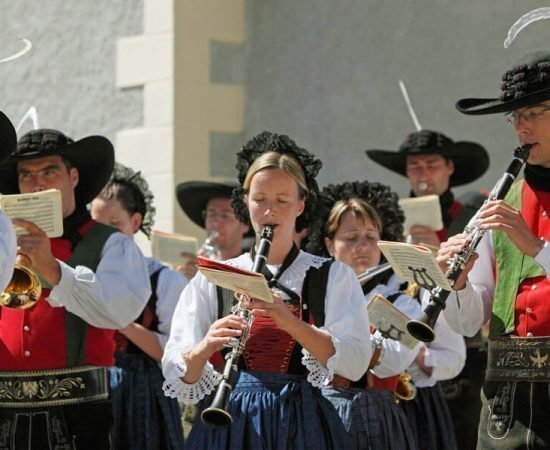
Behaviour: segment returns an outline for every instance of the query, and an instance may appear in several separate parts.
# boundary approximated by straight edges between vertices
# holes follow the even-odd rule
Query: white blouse
[[[8,284],[12,277],[16,254],[17,243],[16,242],[16,236],[13,228],[11,222],[4,213],[0,210],[0,292],[3,292],[5,288]]]
[[[319,387],[329,384],[335,373],[356,381],[366,372],[371,355],[368,315],[362,291],[355,275],[350,267],[342,263],[334,262],[330,269],[325,300],[325,323],[321,330],[331,337],[336,353],[329,359],[326,367],[322,366],[310,353],[303,349],[302,363],[309,372],[308,381],[313,385]],[[209,362],[205,365],[201,378],[193,384],[184,383],[181,378],[185,376],[187,369],[182,355],[203,339],[212,323],[218,319],[218,304],[215,286],[211,285],[202,274],[198,273],[183,291],[174,315],[170,337],[166,346],[162,363],[164,376],[166,380],[163,387],[167,396],[178,398],[185,403],[196,403],[214,390],[221,377]],[[306,272],[311,267],[320,267],[326,259],[301,251],[298,256],[279,279],[279,283],[300,295]],[[253,263],[248,253],[227,262],[237,267],[250,270]],[[284,299],[289,299],[285,293],[275,288],[272,290]],[[275,274],[279,266],[267,266]]]
[[[61,271],[61,278],[58,284],[54,286],[46,300],[54,307],[64,307],[93,326],[100,328],[115,329],[123,328],[138,317],[147,303],[151,293],[149,277],[145,260],[140,250],[134,241],[120,232],[114,232],[107,240],[101,252],[101,258],[95,272],[84,266],[71,267],[58,259]]]
[[[157,299],[155,312],[158,322],[156,335],[162,348],[166,346],[170,332],[173,315],[180,295],[183,290],[188,283],[187,279],[184,276],[164,265],[157,260],[151,257],[146,257],[149,275],[150,276],[159,269],[163,268],[160,272],[156,289]]]
[[[388,338],[381,340],[381,355],[377,364],[372,370],[375,375],[381,378],[384,378],[400,374],[412,363],[418,352],[419,343],[412,349],[393,339]],[[408,295],[402,293],[392,304],[409,317],[416,318],[420,313],[420,307],[419,303]],[[387,298],[387,297],[398,292],[400,281],[394,273],[386,285],[378,285],[365,296],[368,304],[377,293]],[[378,330],[370,336],[374,347],[376,341],[382,337]]]

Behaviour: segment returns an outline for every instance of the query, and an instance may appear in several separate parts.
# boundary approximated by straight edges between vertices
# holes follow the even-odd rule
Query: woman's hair
[[[329,214],[324,231],[324,237],[328,237],[329,239],[333,239],[341,223],[342,218],[349,210],[353,213],[355,217],[365,223],[369,221],[374,225],[380,235],[382,230],[382,225],[380,217],[373,207],[363,200],[358,198],[352,198],[341,200],[335,203]]]
[[[304,211],[296,220],[295,229],[298,233],[308,226],[316,213],[315,209],[318,201],[319,188],[315,178],[322,166],[321,161],[304,148],[298,147],[296,143],[287,136],[264,131],[247,142],[237,154],[237,162],[236,167],[238,174],[239,186],[233,190],[231,204],[237,219],[251,227],[249,213],[244,198],[249,189],[252,176],[261,170],[278,168],[283,170],[297,182],[301,194],[305,200]]]
[[[154,222],[155,208],[153,204],[154,197],[149,188],[147,181],[142,177],[140,172],[136,172],[132,169],[117,162],[116,163],[110,180],[97,197],[106,200],[115,200],[119,201],[123,209],[131,216],[137,212],[141,214],[141,218],[140,229],[149,237]]]
[[[281,169],[288,175],[296,181],[299,189],[300,198],[306,198],[309,190],[307,186],[304,174],[298,162],[291,155],[274,152],[267,152],[258,157],[251,165],[246,175],[243,185],[245,193],[249,192],[252,179],[254,175],[263,170]]]

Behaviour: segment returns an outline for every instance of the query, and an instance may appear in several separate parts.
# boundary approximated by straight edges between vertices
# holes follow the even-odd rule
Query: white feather
[[[32,47],[32,42],[27,39],[22,38],[24,39],[20,39],[25,45],[23,49],[16,53],[8,57],[1,59],[0,58],[0,63],[2,63],[10,61],[18,58],[22,56],[29,51]]]
[[[23,124],[27,119],[31,119],[33,124],[33,129],[35,130],[40,128],[38,120],[37,110],[36,110],[35,106],[31,106],[29,109],[21,119],[18,124],[16,128],[17,133]]]
[[[405,86],[403,81],[399,79],[399,85],[405,102],[412,120],[417,131],[421,131],[422,129],[415,112],[413,108]]]
[[[535,9],[527,13],[522,16],[513,24],[509,30],[506,38],[504,42],[504,48],[508,48],[517,36],[519,32],[533,22],[544,19],[550,18],[550,7],[544,7]]]

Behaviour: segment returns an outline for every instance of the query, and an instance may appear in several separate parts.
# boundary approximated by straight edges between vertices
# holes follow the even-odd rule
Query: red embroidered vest
[[[52,307],[45,299],[50,293],[50,289],[43,289],[41,298],[34,307],[23,311],[4,308],[0,308],[0,370],[7,371],[21,371],[62,368],[67,367],[65,308],[61,307]],[[101,329],[88,325],[86,332],[86,347],[85,364],[100,366],[109,366],[114,364],[114,330]],[[53,256],[62,261],[68,260],[71,255],[70,241],[60,238],[51,238],[50,242]],[[79,229],[80,235],[85,235],[95,222],[91,220]]]

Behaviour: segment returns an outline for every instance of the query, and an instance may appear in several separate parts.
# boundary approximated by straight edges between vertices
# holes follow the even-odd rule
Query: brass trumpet
[[[0,293],[0,305],[11,309],[22,310],[33,307],[40,298],[42,289],[40,282],[36,274],[30,269],[31,263],[30,259],[25,254],[18,254],[16,258],[14,270],[12,277],[4,292]]]

